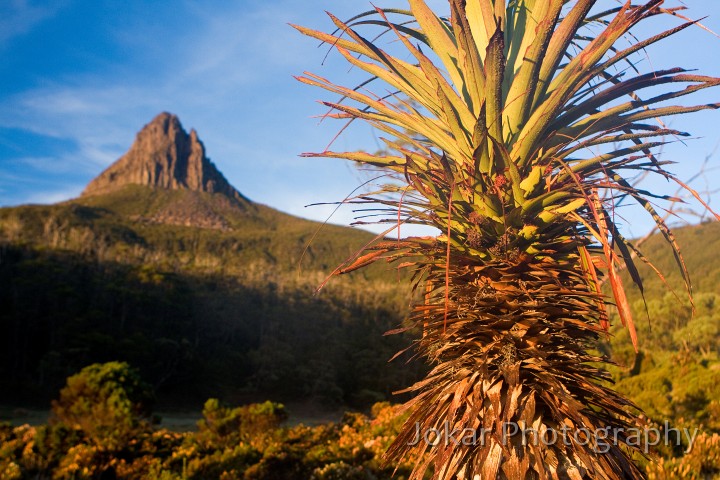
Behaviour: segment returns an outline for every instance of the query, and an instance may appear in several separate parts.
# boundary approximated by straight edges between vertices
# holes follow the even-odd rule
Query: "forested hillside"
[[[382,335],[402,322],[407,295],[398,285],[396,272],[388,267],[334,279],[318,296],[313,293],[335,267],[373,237],[370,233],[326,225],[313,240],[320,225],[253,204],[252,214],[227,207],[223,198],[207,193],[157,189],[131,185],[120,191],[50,206],[25,206],[0,210],[0,284],[0,322],[3,332],[0,365],[3,401],[46,402],[68,375],[93,362],[123,360],[138,368],[166,399],[202,401],[213,394],[235,398],[309,398],[324,402],[363,405],[382,399],[414,378],[419,366],[408,367],[401,359],[387,366],[388,359],[409,344],[409,337]],[[167,224],[147,219],[171,208],[184,212],[204,209],[219,212],[228,228],[216,229]]]
[[[699,425],[708,432],[720,432],[720,259],[717,254],[720,243],[720,223],[713,222],[696,226],[677,228],[675,233],[692,281],[694,306],[690,304],[688,295],[671,251],[660,236],[651,237],[642,247],[643,252],[665,276],[666,284],[648,267],[640,266],[647,302],[647,306],[642,300],[638,290],[634,289],[631,298],[639,342],[639,354],[635,354],[626,329],[617,322],[603,348],[620,365],[613,371],[619,390],[629,395],[646,413],[650,418],[657,421],[688,422]],[[630,282],[629,276],[625,274],[624,282]]]

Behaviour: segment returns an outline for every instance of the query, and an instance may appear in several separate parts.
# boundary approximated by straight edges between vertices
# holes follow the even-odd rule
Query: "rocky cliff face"
[[[136,220],[148,222],[227,230],[232,228],[230,219],[241,215],[254,215],[256,206],[231,186],[214,164],[207,158],[203,144],[194,130],[187,134],[176,115],[162,112],[140,131],[129,151],[88,184],[79,200],[94,203],[102,202],[108,194],[116,194],[111,201],[129,202],[135,204],[133,191],[130,186],[137,185],[151,188],[153,192],[141,205],[137,205],[130,217]],[[147,192],[134,191],[147,198]]]
[[[176,190],[187,190],[222,194],[241,205],[246,205],[250,202],[232,187],[211,161],[206,156],[204,146],[194,129],[188,134],[183,128],[177,116],[169,113],[161,113],[140,131],[128,152],[88,184],[82,196],[100,195],[113,192],[127,185],[134,184]]]

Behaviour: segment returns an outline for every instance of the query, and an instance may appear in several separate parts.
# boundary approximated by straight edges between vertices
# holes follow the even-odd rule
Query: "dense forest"
[[[410,344],[410,336],[382,334],[401,325],[407,300],[398,283],[397,272],[387,268],[335,279],[316,296],[315,290],[338,264],[373,235],[341,227],[327,226],[311,241],[320,224],[292,217],[259,205],[252,216],[232,211],[226,217],[234,228],[223,231],[150,222],[131,217],[141,208],[158,210],[183,198],[185,202],[205,202],[215,207],[213,195],[135,188],[118,194],[52,206],[0,209],[0,231],[4,240],[0,252],[0,323],[3,331],[0,370],[2,402],[45,404],[69,375],[91,363],[119,360],[140,368],[142,374],[168,403],[196,405],[212,395],[233,398],[306,398],[330,404],[365,406],[386,398],[416,377],[421,366],[408,366],[402,358],[388,365],[389,358]]]
[[[1,402],[46,405],[69,375],[94,362],[126,361],[156,388],[161,399],[172,403],[196,405],[213,395],[229,399],[302,398],[361,407],[392,398],[391,392],[416,379],[424,365],[406,362],[411,353],[388,364],[387,360],[410,344],[413,334],[383,336],[402,323],[410,294],[401,287],[396,270],[378,265],[367,271],[334,278],[317,296],[313,293],[333,269],[373,236],[365,232],[328,225],[313,239],[319,225],[257,205],[257,215],[226,216],[235,227],[224,231],[148,222],[144,218],[179,200],[213,204],[213,196],[191,192],[163,191],[137,186],[106,196],[85,198],[54,206],[27,206],[0,210],[0,305],[0,324],[3,330],[0,370]],[[624,328],[616,328],[600,348],[619,364],[614,373],[621,389],[632,395],[648,412],[668,413],[669,406],[689,401],[704,411],[720,410],[711,387],[719,383],[717,367],[720,332],[720,266],[714,253],[720,246],[720,224],[712,223],[676,230],[693,283],[695,300],[694,316],[671,252],[659,237],[650,238],[641,249],[666,276],[666,284],[649,268],[641,265],[647,308],[636,289],[633,308],[639,332],[640,352],[636,357]],[[676,384],[678,366],[692,363],[695,381]]]

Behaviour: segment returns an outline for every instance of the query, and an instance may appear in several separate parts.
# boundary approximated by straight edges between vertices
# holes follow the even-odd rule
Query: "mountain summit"
[[[135,141],[128,152],[88,184],[81,196],[101,195],[114,192],[128,185],[140,185],[173,190],[185,190],[222,194],[242,204],[248,204],[248,200],[232,187],[215,165],[207,158],[204,146],[194,129],[189,134],[184,130],[177,116],[163,111],[138,133]]]
[[[188,134],[183,128],[177,116],[166,112],[158,115],[138,133],[134,143],[125,154],[88,184],[78,202],[95,206],[123,205],[127,215],[134,219],[154,223],[179,225],[226,230],[231,228],[237,218],[257,213],[257,206],[237,191],[206,156],[205,148],[194,129]]]

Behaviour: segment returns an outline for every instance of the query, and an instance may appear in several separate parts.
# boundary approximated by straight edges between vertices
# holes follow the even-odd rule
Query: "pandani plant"
[[[664,144],[689,134],[664,126],[663,117],[719,108],[720,104],[676,105],[673,100],[719,84],[720,80],[678,68],[641,72],[636,58],[645,48],[696,24],[661,0],[603,4],[593,0],[449,0],[449,16],[440,16],[422,0],[408,0],[409,9],[374,9],[344,22],[329,13],[336,30],[331,33],[295,26],[302,33],[334,47],[350,64],[370,77],[357,87],[344,87],[307,71],[299,80],[338,95],[340,100],[326,103],[333,118],[364,121],[382,133],[385,148],[379,153],[326,151],[303,155],[346,159],[383,170],[391,178],[379,188],[348,200],[377,206],[388,233],[403,224],[434,226],[441,235],[390,239],[381,235],[334,272],[343,273],[383,260],[411,270],[416,297],[408,323],[423,331],[416,345],[418,355],[431,364],[428,376],[407,390],[415,395],[408,403],[409,420],[386,454],[389,461],[417,459],[411,478],[464,479],[636,479],[645,476],[635,462],[644,450],[628,437],[639,421],[634,404],[610,388],[610,376],[601,366],[611,361],[595,352],[598,340],[609,328],[608,306],[613,304],[637,351],[637,337],[619,270],[625,268],[642,292],[642,280],[633,259],[651,264],[620,231],[616,206],[630,198],[646,209],[671,247],[691,296],[688,274],[677,244],[656,206],[659,200],[678,200],[640,189],[634,181],[639,175],[653,174],[681,184],[701,202],[699,195],[668,172],[654,152]],[[635,26],[662,15],[674,15],[678,26],[637,39]],[[472,442],[436,435],[417,442],[418,432],[448,432],[482,432]],[[508,424],[531,430],[541,437],[511,434]],[[380,37],[393,35],[385,50],[379,46]],[[609,440],[600,443],[596,432],[607,432]]]

